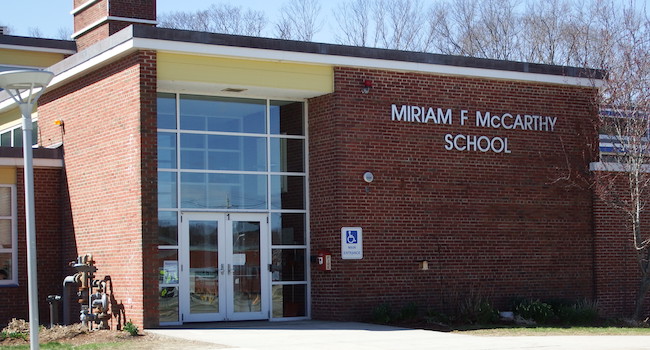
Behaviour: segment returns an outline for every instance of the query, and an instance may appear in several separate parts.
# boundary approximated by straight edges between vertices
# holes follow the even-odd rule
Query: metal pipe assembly
[[[63,304],[64,324],[68,324],[70,311],[69,294],[68,286],[73,283],[79,285],[77,294],[78,302],[81,306],[80,315],[80,320],[82,324],[86,325],[89,330],[98,329],[109,329],[108,321],[111,316],[109,312],[108,279],[101,280],[95,279],[95,273],[97,269],[91,253],[77,257],[76,261],[70,262],[70,266],[74,267],[77,271],[76,275],[68,276],[63,281],[64,291]]]

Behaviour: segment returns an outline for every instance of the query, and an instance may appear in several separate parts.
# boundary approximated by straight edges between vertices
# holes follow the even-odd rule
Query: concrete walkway
[[[432,349],[457,350],[499,350],[522,349],[563,350],[585,349],[596,350],[650,350],[650,336],[531,336],[509,337],[484,337],[432,331],[407,329],[353,322],[297,321],[295,322],[254,322],[197,324],[175,328],[148,329],[146,332],[195,341],[215,344],[215,348],[231,347],[243,350],[299,350],[385,350],[404,349],[409,350]]]

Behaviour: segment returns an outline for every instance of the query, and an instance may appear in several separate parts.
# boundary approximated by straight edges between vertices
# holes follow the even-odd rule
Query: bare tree
[[[376,0],[374,8],[374,21],[376,26],[375,35],[375,40],[380,47],[392,49],[419,51],[422,49],[422,24],[425,23],[425,13],[421,0]]]
[[[604,201],[623,212],[627,220],[640,273],[640,277],[635,304],[634,318],[640,320],[644,311],[644,300],[650,289],[650,232],[644,228],[644,213],[650,201],[650,22],[646,16],[642,16],[633,8],[627,7],[622,9],[622,16],[618,18],[617,30],[607,35],[611,40],[603,56],[610,71],[601,95],[601,133],[609,138],[610,150],[603,160],[607,171],[595,173],[596,192]]]
[[[442,53],[487,58],[512,60],[520,57],[521,19],[516,10],[518,4],[517,0],[459,0],[438,3],[430,9],[429,18],[429,28],[427,36],[427,47],[432,47]]]
[[[337,8],[333,12],[334,18],[341,33],[335,33],[335,38],[338,43],[342,44],[358,46],[370,46],[369,40],[369,36],[371,28],[371,23],[370,16],[372,5],[371,0],[355,0],[348,2],[341,2]]]
[[[292,39],[304,41],[312,41],[314,36],[323,27],[323,22],[320,18],[321,7],[318,0],[291,0],[281,7],[281,15],[275,26],[275,36],[282,39]]]
[[[41,38],[43,37],[43,35],[39,27],[29,27],[28,32],[28,36],[32,37]]]
[[[199,10],[195,12],[186,12],[180,11],[164,14],[158,17],[159,26],[169,28],[222,33],[255,36],[260,36],[265,28],[267,20],[262,11],[257,11],[237,6],[225,4],[215,4],[204,10]]]
[[[56,38],[62,40],[71,40],[71,37],[73,33],[71,28],[69,27],[59,27]]]

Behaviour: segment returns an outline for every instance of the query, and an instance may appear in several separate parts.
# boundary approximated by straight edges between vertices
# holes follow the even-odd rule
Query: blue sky
[[[29,36],[30,28],[38,27],[43,37],[58,38],[59,28],[66,27],[72,32],[72,17],[71,13],[73,0],[0,0],[2,10],[0,14],[0,25],[12,28],[12,35]],[[278,14],[277,7],[285,1],[253,0],[222,1],[196,0],[157,0],[157,13],[161,14],[179,10],[188,11],[207,8],[210,4],[223,2],[264,11],[271,22]],[[342,0],[321,0],[322,11],[323,15],[331,16],[331,5]],[[320,34],[315,37],[316,41],[325,41],[328,37],[329,28],[327,23]],[[271,25],[266,25],[268,31]]]
[[[12,35],[30,36],[30,28],[38,28],[43,37],[58,38],[59,28],[66,27],[72,32],[72,18],[71,12],[73,0],[0,0],[2,10],[0,14],[0,25],[12,27]],[[171,0],[157,0],[157,8],[158,14],[181,10],[188,11],[207,8],[211,3],[223,2],[264,11],[271,23],[278,15],[278,7],[286,0]],[[347,0],[321,0],[323,18],[332,18],[332,8],[339,3]],[[315,36],[314,40],[322,42],[333,42],[330,24],[325,23],[321,31]],[[650,8],[650,0],[635,0],[640,7],[645,4]],[[267,31],[271,31],[271,26],[267,24]],[[618,0],[625,3],[629,0]]]

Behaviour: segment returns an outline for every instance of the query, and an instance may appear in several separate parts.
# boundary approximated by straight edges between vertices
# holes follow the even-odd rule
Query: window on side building
[[[6,185],[0,184],[0,287],[5,286],[17,285],[17,242],[16,219],[16,210],[15,185]]]

